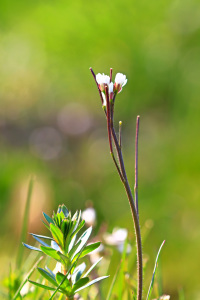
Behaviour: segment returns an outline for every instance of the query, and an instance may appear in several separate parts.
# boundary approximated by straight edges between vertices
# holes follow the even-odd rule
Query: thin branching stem
[[[90,68],[90,70],[96,83],[99,93],[102,104],[103,106],[103,102],[104,103],[102,94],[98,84],[96,80],[96,76],[92,68]]]
[[[133,195],[130,188],[126,173],[123,157],[121,149],[121,135],[120,138],[120,144],[118,141],[114,127],[113,122],[114,109],[114,105],[116,94],[115,94],[114,98],[110,103],[109,109],[110,113],[106,112],[107,119],[107,123],[109,139],[110,147],[112,149],[111,147],[112,143],[110,135],[112,136],[112,139],[115,146],[119,162],[119,167],[117,163],[115,163],[117,170],[124,185],[128,198],[132,214],[134,225],[136,237],[137,255],[137,273],[138,277],[137,294],[137,300],[142,300],[143,275],[143,269],[142,246],[141,235],[140,230],[139,219],[137,211],[138,211],[134,202]],[[92,69],[91,67],[90,70],[91,71],[97,85],[98,89],[100,92],[101,99],[102,101],[102,97],[101,92],[97,83],[95,74]],[[110,71],[110,79],[112,76],[112,71]],[[108,106],[107,104],[107,108],[108,110]],[[107,90],[106,93],[108,93]],[[113,149],[112,152],[113,154]],[[116,161],[115,159],[114,162]]]

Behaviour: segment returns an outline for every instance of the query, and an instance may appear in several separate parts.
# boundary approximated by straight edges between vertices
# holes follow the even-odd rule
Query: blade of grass
[[[181,289],[180,288],[178,292],[179,296],[179,300],[185,300],[184,290],[182,288]]]
[[[161,245],[158,251],[155,263],[152,277],[148,292],[146,300],[149,300],[151,295],[152,290],[154,282],[155,275],[157,267],[157,265],[160,253],[163,246],[165,242],[165,240],[164,240]]]
[[[9,300],[11,299],[12,282],[11,283],[12,278],[11,280],[12,272],[11,263],[9,266],[9,278],[8,276],[9,282],[8,280],[9,284],[8,282],[9,294]]]
[[[29,278],[37,267],[40,262],[43,258],[44,257],[40,257],[36,262],[30,271],[27,275],[24,280],[21,284],[17,291],[16,292],[12,300],[18,299],[17,298],[21,290],[28,280]]]
[[[29,212],[30,208],[31,198],[33,188],[34,180],[33,176],[31,176],[29,183],[27,195],[26,204],[24,214],[23,223],[22,228],[20,241],[19,246],[19,248],[16,261],[16,268],[19,269],[20,269],[23,257],[24,249],[23,245],[22,247],[22,242],[25,241],[26,237],[27,230],[29,217]]]
[[[106,300],[110,300],[110,299],[113,289],[114,286],[117,278],[118,276],[122,261],[121,260],[118,266],[112,281],[108,294]]]
[[[122,299],[123,291],[124,274],[124,267],[125,261],[127,250],[128,240],[126,239],[124,243],[124,246],[122,254],[122,260],[120,272],[119,277],[119,292],[118,290],[119,299]]]

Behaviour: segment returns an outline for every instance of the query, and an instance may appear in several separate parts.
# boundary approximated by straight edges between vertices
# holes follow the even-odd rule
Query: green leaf
[[[89,277],[84,277],[86,278],[82,278],[75,283],[72,290],[73,290],[74,293],[77,292],[75,291],[86,285],[89,281]]]
[[[154,282],[155,275],[158,261],[161,250],[165,242],[165,240],[164,240],[159,249],[157,255],[155,263],[152,277],[148,292],[147,297],[146,299],[149,300],[151,295],[152,290]]]
[[[74,245],[76,240],[76,234],[74,237],[69,239],[69,240],[70,241],[68,246],[69,247],[65,247],[66,250],[65,250],[67,253],[70,252]],[[67,242],[66,245],[67,246]]]
[[[79,212],[78,213],[78,209],[73,216],[72,218],[72,222],[73,221],[77,220]]]
[[[49,269],[46,265],[45,267],[46,269],[53,277],[55,280],[55,274],[51,271],[53,270]]]
[[[81,258],[93,251],[99,247],[101,243],[99,242],[97,242],[86,246],[83,250],[80,256],[80,258]]]
[[[123,295],[123,290],[124,276],[124,272],[125,272],[124,268],[127,251],[127,247],[128,243],[127,237],[126,239],[123,246],[122,258],[121,267],[119,275],[118,284],[118,293],[119,299],[122,299]]]
[[[48,225],[42,220],[41,219],[42,222],[49,231],[50,229],[49,225]]]
[[[54,222],[48,215],[43,212],[43,214],[46,220],[50,225],[51,223],[54,224]]]
[[[85,245],[87,242],[90,236],[92,231],[92,227],[89,227],[81,236],[78,240],[76,244],[76,245],[81,241],[80,245],[79,246],[74,254],[73,260],[74,258],[80,251]]]
[[[71,235],[71,238],[77,234],[80,230],[81,228],[82,230],[82,228],[85,224],[85,220],[82,220],[81,222],[76,229]]]
[[[59,205],[57,210],[57,214],[61,212],[62,208],[62,207],[63,206]]]
[[[49,245],[36,236],[37,235],[31,234],[35,240],[36,240],[42,245],[47,247],[51,247]]]
[[[37,268],[41,275],[50,282],[54,285],[57,286],[57,283],[53,275],[47,271],[41,268]]]
[[[70,250],[69,254],[69,258],[72,259],[74,259],[72,258],[76,255],[75,254],[81,243],[81,241],[80,241],[78,242],[77,242],[75,246]]]
[[[22,242],[25,241],[26,237],[27,230],[28,226],[29,216],[31,201],[32,192],[33,190],[34,180],[33,176],[31,176],[28,187],[26,202],[24,213],[23,221],[22,226],[20,241]],[[23,259],[24,249],[23,247],[19,247],[17,255],[16,264],[17,268],[20,269]]]
[[[97,282],[98,282],[109,277],[110,276],[101,276],[103,277],[99,277],[91,281],[84,286],[83,286],[80,288],[75,291],[78,292],[81,290],[94,284]]]
[[[39,235],[31,233],[30,233],[32,236],[40,238],[49,240],[53,240],[53,238],[48,236]]]
[[[75,284],[81,277],[86,267],[86,265],[83,261],[83,263],[76,267],[74,270],[73,274],[71,275],[72,279],[72,283]],[[86,277],[85,275],[84,277]]]
[[[61,288],[66,290],[68,293],[71,292],[71,286],[69,281],[65,275],[59,272],[56,274],[56,279],[58,286],[62,281]]]
[[[40,246],[40,247],[42,251],[43,252],[49,256],[60,262],[60,257],[55,249],[53,249],[50,247]]]
[[[112,291],[118,275],[119,273],[119,272],[121,265],[121,261],[117,268],[116,272],[114,276],[109,290],[106,300],[110,300],[111,294],[112,296]]]
[[[62,206],[62,210],[66,218],[68,217],[69,213],[69,212],[66,206],[63,204]]]
[[[63,234],[59,228],[53,224],[50,224],[50,230],[54,239],[59,246],[63,249]]]
[[[84,277],[88,276],[90,273],[95,267],[102,259],[104,257],[102,257],[96,262],[95,262],[85,274]]]
[[[37,286],[38,287],[40,287],[47,290],[54,291],[55,291],[55,288],[50,287],[36,282],[29,280],[28,279],[29,282]]]
[[[40,249],[24,243],[22,243],[25,247],[31,250],[42,252],[41,251]]]
[[[61,260],[62,260],[66,267],[68,269],[71,264],[71,262],[69,258],[65,255],[58,251],[57,252],[57,253],[59,256]]]

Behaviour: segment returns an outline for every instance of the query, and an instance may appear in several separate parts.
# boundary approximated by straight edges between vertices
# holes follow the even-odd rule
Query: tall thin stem
[[[139,124],[140,116],[137,116],[136,123],[136,129],[135,146],[135,184],[134,188],[135,198],[135,203],[138,216],[139,219],[138,201],[138,144],[139,128]]]
[[[115,131],[113,126],[113,122],[111,120],[111,126],[112,134],[114,142],[118,156],[120,166],[124,179],[123,183],[127,194],[130,206],[133,219],[136,237],[137,257],[137,272],[138,276],[137,295],[137,300],[142,300],[142,296],[143,278],[143,266],[142,247],[141,234],[140,229],[139,220],[136,208],[133,197],[127,177],[122,154],[121,149],[118,142]]]
[[[130,206],[135,230],[136,237],[137,257],[137,276],[138,280],[137,289],[137,300],[142,300],[143,277],[143,264],[142,249],[142,245],[140,229],[138,211],[138,209],[135,204],[126,173],[123,157],[121,149],[121,140],[119,145],[113,123],[114,109],[115,95],[113,101],[108,103],[109,94],[108,96],[108,90],[106,87],[105,93],[106,91],[107,105],[107,110],[106,114],[107,120],[108,133],[110,148],[113,159],[118,172],[123,183],[126,191]],[[119,162],[119,167],[115,159],[112,147],[112,139],[115,146]],[[97,83],[95,74],[91,68],[90,69],[97,85],[99,92],[100,90]],[[138,139],[138,131],[137,129],[136,139]],[[112,78],[112,70],[109,77]],[[138,129],[139,127],[139,119],[138,121]],[[136,145],[138,145],[138,141],[136,141]],[[137,166],[134,167],[137,169]],[[101,99],[102,101],[102,94]],[[137,178],[137,172],[136,175]],[[137,181],[136,184],[137,187]],[[120,138],[121,139],[121,135]]]

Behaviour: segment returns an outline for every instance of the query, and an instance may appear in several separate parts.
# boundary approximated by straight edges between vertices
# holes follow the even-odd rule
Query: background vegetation
[[[1,245],[0,254],[1,270],[0,279],[7,275],[9,263],[15,260],[29,175],[35,174],[37,179],[34,189],[30,220],[30,232],[41,232],[41,224],[42,210],[49,214],[58,204],[65,203],[69,210],[84,209],[90,200],[97,211],[96,233],[102,222],[107,223],[109,231],[115,226],[127,227],[132,235],[132,221],[126,196],[110,157],[107,140],[105,119],[93,79],[88,69],[92,66],[95,72],[108,73],[110,67],[127,75],[128,82],[122,93],[117,98],[115,118],[123,121],[123,145],[128,174],[133,187],[134,169],[134,136],[136,115],[141,114],[139,149],[139,191],[140,221],[142,226],[147,219],[152,219],[155,225],[144,245],[144,252],[149,255],[147,278],[149,282],[156,252],[162,241],[167,239],[162,254],[163,291],[176,300],[179,288],[184,288],[186,299],[200,299],[199,280],[199,260],[200,238],[199,221],[200,199],[200,141],[199,137],[200,91],[200,4],[198,0],[134,1],[82,1],[50,0],[22,1],[1,0],[0,7],[0,170],[0,227]]]

